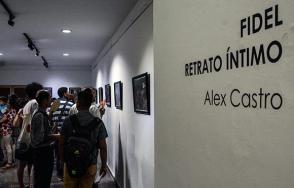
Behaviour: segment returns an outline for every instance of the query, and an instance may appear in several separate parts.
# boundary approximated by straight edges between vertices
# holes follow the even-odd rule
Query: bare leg
[[[17,168],[17,173],[18,181],[20,188],[24,188],[23,175],[24,177],[24,170],[26,166],[26,162],[22,161],[19,161],[18,170]]]
[[[32,164],[28,164],[27,171],[28,169],[28,175],[29,183],[29,187],[33,186],[32,185],[31,178],[31,174]]]

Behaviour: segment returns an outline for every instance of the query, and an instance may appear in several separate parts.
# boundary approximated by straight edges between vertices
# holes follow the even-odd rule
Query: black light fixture
[[[35,50],[34,49],[33,44],[31,43],[29,43],[28,46],[31,51]]]
[[[49,67],[47,60],[42,56],[40,57],[42,58],[44,67],[47,68]]]
[[[15,19],[15,16],[7,5],[3,0],[0,0],[0,3],[6,11],[8,13],[9,17],[8,24],[13,27],[15,23],[13,20]]]
[[[28,44],[27,47],[28,45],[28,47],[31,51],[36,50],[35,56],[39,56],[40,52],[40,51],[36,46],[33,41],[29,36],[27,33],[23,33],[23,34],[27,40]]]
[[[36,52],[35,56],[39,56],[40,52],[37,48],[36,50]]]

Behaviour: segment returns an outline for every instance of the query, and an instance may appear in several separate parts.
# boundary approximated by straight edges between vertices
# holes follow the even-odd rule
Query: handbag
[[[15,152],[15,158],[22,161],[32,161],[32,149],[29,144],[28,146],[26,143],[23,143],[17,142]]]

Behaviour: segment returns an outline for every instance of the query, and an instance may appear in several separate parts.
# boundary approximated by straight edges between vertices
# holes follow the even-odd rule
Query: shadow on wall
[[[121,188],[123,188],[124,182],[124,167],[123,152],[122,147],[121,134],[121,130],[120,125],[119,123],[118,139],[118,162],[117,167],[115,173],[116,180],[118,184]]]

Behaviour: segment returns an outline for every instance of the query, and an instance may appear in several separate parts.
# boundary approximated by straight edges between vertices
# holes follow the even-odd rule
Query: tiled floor
[[[0,168],[0,188],[18,188],[17,177],[16,172],[16,168],[12,168],[14,169],[5,170],[1,170]],[[108,173],[101,181],[98,186],[98,188],[116,188],[115,184],[111,175]],[[57,179],[55,175],[53,175],[51,186],[53,188],[61,188],[63,187],[63,183]],[[27,183],[27,178],[25,178],[25,182]]]

